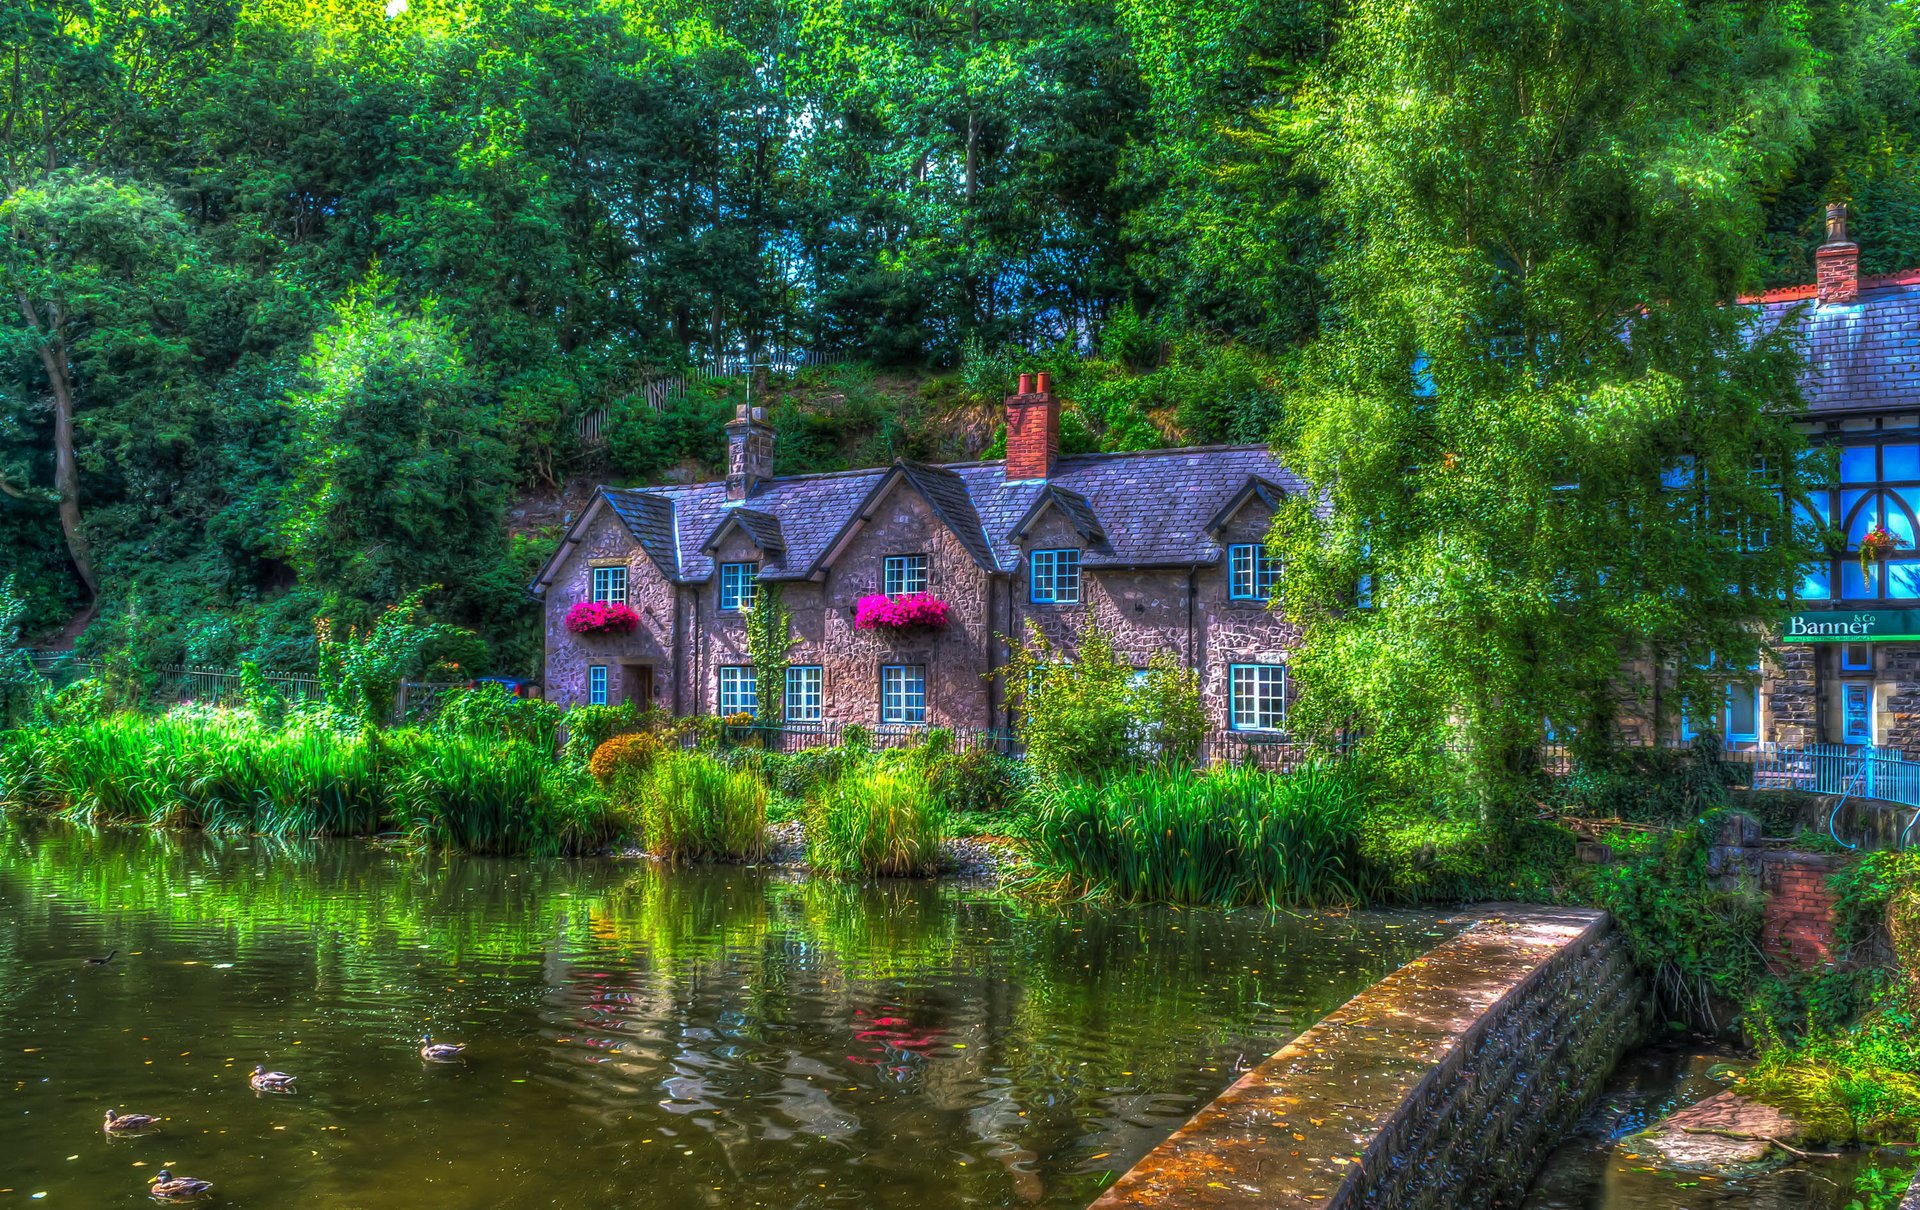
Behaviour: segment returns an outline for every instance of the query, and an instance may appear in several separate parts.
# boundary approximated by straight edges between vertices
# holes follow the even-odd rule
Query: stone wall
[[[1604,913],[1516,906],[1491,910],[1479,923],[1364,992],[1249,1073],[1134,1167],[1095,1203],[1094,1210],[1171,1207],[1187,1210],[1361,1210],[1516,1205],[1543,1160],[1596,1095],[1616,1062],[1644,1031],[1646,992]]]
[[[1761,885],[1767,896],[1762,929],[1763,950],[1769,955],[1806,969],[1832,961],[1836,948],[1836,897],[1826,882],[1844,860],[1836,855],[1784,852],[1767,854],[1761,864]]]

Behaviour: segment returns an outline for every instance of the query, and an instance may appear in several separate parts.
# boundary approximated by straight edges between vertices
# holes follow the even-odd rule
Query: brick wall
[[[1837,950],[1835,896],[1826,883],[1842,861],[1838,856],[1804,853],[1769,853],[1762,863],[1762,885],[1767,897],[1763,927],[1763,948],[1768,956],[1805,969],[1832,961]]]

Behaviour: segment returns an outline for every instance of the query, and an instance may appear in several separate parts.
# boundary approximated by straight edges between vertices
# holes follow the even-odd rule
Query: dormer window
[[[757,592],[757,563],[723,563],[720,568],[720,597],[719,608],[723,611],[739,611],[752,608]]]
[[[1229,547],[1229,586],[1231,599],[1268,601],[1279,576],[1279,561],[1271,556],[1263,544],[1236,544]]]
[[[624,566],[593,567],[592,574],[591,601],[601,604],[626,604],[628,587],[628,568]]]
[[[1080,551],[1075,549],[1033,551],[1029,558],[1030,598],[1033,603],[1059,604],[1076,604],[1080,602]]]
[[[884,562],[883,593],[889,597],[926,593],[929,576],[929,560],[926,554],[888,556]]]

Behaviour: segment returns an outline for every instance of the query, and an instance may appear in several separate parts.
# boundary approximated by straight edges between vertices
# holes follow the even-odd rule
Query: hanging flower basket
[[[1868,584],[1872,584],[1874,571],[1880,561],[1907,543],[1892,535],[1882,524],[1876,523],[1859,539],[1858,554],[1863,578]]]
[[[621,603],[582,602],[573,606],[566,615],[565,624],[569,631],[583,635],[600,635],[629,634],[636,629],[640,621],[638,613],[629,606]]]
[[[862,597],[855,603],[855,628],[903,631],[919,628],[937,628],[946,626],[949,607],[947,603],[928,594],[920,593],[900,596],[874,594]]]

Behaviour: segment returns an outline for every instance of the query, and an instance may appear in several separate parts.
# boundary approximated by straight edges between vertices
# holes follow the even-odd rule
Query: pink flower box
[[[573,633],[585,635],[627,634],[636,629],[640,621],[638,613],[628,605],[619,603],[581,602],[570,608],[565,620],[566,628]]]
[[[874,594],[862,597],[856,602],[854,623],[857,628],[901,631],[917,627],[936,628],[946,626],[949,606],[946,602],[924,593],[899,596]]]

